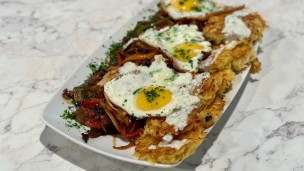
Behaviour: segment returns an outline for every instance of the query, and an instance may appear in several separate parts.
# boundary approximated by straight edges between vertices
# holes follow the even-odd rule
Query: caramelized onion
[[[97,83],[98,86],[103,87],[106,83],[110,81],[117,76],[118,72],[118,69],[116,68],[112,68],[114,69],[110,71],[105,74],[102,80]]]
[[[144,60],[151,59],[157,54],[157,51],[151,51],[151,52],[144,54],[126,54],[126,57],[124,61],[122,62],[123,64],[130,61],[140,61]]]
[[[104,94],[106,101],[106,102],[115,112],[115,116],[119,121],[125,123],[123,124],[129,125],[131,122],[128,116],[127,117],[127,112],[122,109],[118,107],[115,107],[111,102],[105,92]]]
[[[118,132],[119,130],[119,124],[117,120],[107,105],[103,106],[106,113],[110,119],[117,130]]]
[[[126,146],[122,146],[116,147],[118,146],[113,145],[113,148],[119,150],[124,150],[129,148],[135,146],[135,143],[132,141],[130,141],[129,144],[125,145]]]

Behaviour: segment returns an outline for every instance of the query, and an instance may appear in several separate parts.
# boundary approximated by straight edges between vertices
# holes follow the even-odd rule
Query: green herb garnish
[[[66,120],[69,119],[73,120],[76,119],[75,115],[73,114],[72,113],[70,110],[64,110],[63,114],[59,116]]]
[[[149,72],[149,74],[151,77],[156,73],[161,71],[161,69],[159,69]]]
[[[133,95],[140,91],[142,88],[139,88],[133,92]]]
[[[191,10],[198,12],[201,12],[202,10],[202,8],[194,6],[190,8],[192,9]]]
[[[94,61],[90,63],[89,62],[88,66],[92,72],[94,74],[98,69],[99,68],[96,62]]]
[[[131,38],[134,31],[135,30],[128,30],[126,34],[127,37],[130,38]]]
[[[108,69],[110,65],[108,64],[110,63],[104,61],[100,63],[99,69],[104,69],[104,70]]]
[[[193,61],[191,60],[189,60],[189,62],[192,68],[193,68]]]
[[[186,54],[189,54],[189,50],[187,51],[186,51],[183,49],[175,49],[174,52],[174,57],[178,58],[177,57],[177,56],[182,58],[188,61],[189,60],[192,58],[188,55]]]
[[[160,95],[156,92],[157,88],[153,89],[148,91],[144,90],[144,93],[148,102],[152,103],[153,102],[155,98],[159,97]]]
[[[113,65],[117,63],[117,57],[116,53],[122,48],[122,43],[117,42],[119,43],[117,43],[113,42],[110,46],[107,52],[106,53],[107,57],[109,57],[109,65]]]
[[[175,70],[174,73],[170,78],[165,79],[165,81],[174,81],[179,75]]]

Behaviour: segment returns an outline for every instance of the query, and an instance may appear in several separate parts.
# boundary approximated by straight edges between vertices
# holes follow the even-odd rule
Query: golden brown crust
[[[231,89],[232,83],[232,82],[235,78],[235,74],[232,70],[228,69],[224,69],[226,70],[223,70],[213,74],[214,79],[215,77],[216,84],[217,84],[219,88],[218,89],[217,94],[219,97],[223,97],[225,93],[226,93]]]
[[[232,68],[231,64],[232,66],[233,55],[230,50],[224,48],[219,50],[218,54],[211,54],[213,55],[208,57],[213,58],[215,58],[214,62],[209,65],[205,67],[201,68],[201,70],[206,71],[212,73],[214,73],[223,70],[227,69],[231,69]]]
[[[257,58],[257,54],[254,45],[246,43],[243,41],[237,41],[239,42],[234,41],[232,47],[227,47],[231,45],[229,45],[225,46],[219,53],[216,57],[214,56],[208,56],[211,58],[216,58],[216,59],[212,64],[200,68],[201,71],[207,71],[211,73],[215,73],[223,70],[230,69],[236,73],[238,73],[249,67],[252,63],[254,68],[252,73],[257,73],[260,69],[260,64]]]
[[[251,63],[251,67],[250,72],[253,74],[258,73],[261,69],[261,64],[259,60],[257,59],[259,58],[255,58]]]
[[[160,136],[153,136],[147,133],[144,133],[141,137],[137,139],[136,143],[135,152],[134,156],[135,156],[142,160],[146,160],[153,163],[174,164],[193,154],[198,146],[200,145],[205,138],[206,133],[204,133],[204,129],[202,128],[201,124],[194,123],[191,130],[190,131],[184,132],[174,137],[174,140],[181,140],[186,139],[186,141],[184,145],[179,149],[172,148],[168,147],[158,147],[157,144],[162,141],[162,137]],[[148,148],[152,145],[154,145],[157,147],[154,149]]]
[[[219,15],[210,17],[206,22],[203,31],[204,37],[208,40],[216,44],[226,43],[227,38],[222,32],[225,26],[225,18],[228,14],[222,14],[224,15]],[[251,31],[251,35],[247,38],[244,40],[248,43],[251,44],[261,40],[263,35],[263,32],[267,27],[265,20],[257,13],[253,13],[243,17],[242,18],[243,21]]]
[[[218,97],[216,97],[214,101],[204,110],[200,112],[199,117],[201,118],[202,122],[202,126],[206,129],[210,127],[216,123],[216,122],[221,115],[224,108],[225,103],[223,99]]]
[[[161,117],[156,117],[152,118],[149,118],[147,119],[144,132],[152,136],[158,136],[162,137],[167,134],[176,134],[175,130],[173,126],[168,124],[169,123],[165,122],[165,118]]]
[[[200,88],[202,90],[199,95],[202,104],[202,108],[194,111],[189,115],[188,120],[188,124],[182,131],[176,132],[175,131],[173,126],[166,123],[164,118],[148,118],[145,127],[144,134],[140,138],[136,140],[135,154],[138,158],[142,160],[146,160],[153,163],[160,163],[169,164],[176,163],[194,153],[196,148],[201,144],[204,139],[206,134],[204,131],[204,129],[208,128],[214,124],[222,113],[225,103],[223,99],[217,96],[218,94],[226,92],[229,88],[234,78],[234,72],[228,69],[226,70],[220,71],[212,75],[207,79],[204,80]],[[157,145],[162,141],[162,137],[168,134],[173,135],[175,140],[180,140],[187,139],[187,141],[180,149],[176,149],[167,147],[158,147]],[[148,149],[151,145],[155,146],[155,149]]]
[[[263,36],[263,32],[267,27],[265,20],[257,13],[253,13],[243,17],[242,19],[247,26],[251,31],[251,34],[249,38],[248,37],[248,42],[254,43],[258,41],[261,41]]]
[[[227,15],[223,14],[225,15],[219,15],[210,17],[206,22],[203,31],[204,36],[207,40],[212,42],[216,44],[220,44],[220,43],[225,41],[226,40],[226,36],[222,33],[223,28],[224,30],[225,22],[225,16]]]

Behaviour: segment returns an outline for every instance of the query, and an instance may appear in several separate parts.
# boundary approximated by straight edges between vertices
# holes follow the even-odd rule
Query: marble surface
[[[109,1],[69,0],[60,1],[56,0],[0,0],[0,7],[0,148],[0,171],[47,170],[116,170],[149,171],[157,169],[124,162],[109,158],[88,150],[68,140],[47,127],[40,119],[41,113],[53,94],[59,87],[80,64],[89,55],[123,24],[153,0],[113,0]],[[228,3],[239,4],[245,4],[260,12],[265,18],[270,28],[265,33],[264,41],[261,45],[263,52],[259,55],[263,69],[259,74],[249,76],[246,83],[223,117],[219,122],[195,155],[189,158],[176,168],[167,170],[201,170],[224,171],[268,171],[272,170],[281,171],[300,171],[304,170],[304,63],[304,8],[302,0],[271,0],[267,1],[243,0],[234,1],[230,0],[224,0]]]

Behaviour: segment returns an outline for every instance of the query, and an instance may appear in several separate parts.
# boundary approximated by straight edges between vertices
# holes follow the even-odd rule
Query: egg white
[[[139,36],[138,40],[139,39],[143,41],[152,46],[160,48],[174,63],[179,70],[184,71],[188,71],[192,72],[198,70],[198,65],[203,56],[201,52],[207,52],[211,50],[211,46],[210,42],[206,41],[201,32],[199,32],[196,25],[175,25],[171,27],[166,27],[160,30],[157,30],[152,28],[147,30]],[[190,42],[194,42],[197,44],[201,45],[205,48],[201,50],[197,50],[197,55],[191,58],[191,62],[185,62],[178,59],[174,57],[174,51],[177,46],[187,43],[192,43]]]
[[[138,66],[131,62],[124,64],[119,70],[120,77],[112,80],[104,85],[104,91],[109,98],[111,102],[123,109],[129,114],[137,118],[143,118],[153,116],[165,116],[167,117],[166,121],[170,124],[175,126],[176,130],[180,130],[187,125],[187,115],[191,113],[198,106],[199,100],[197,96],[192,94],[193,89],[200,84],[204,78],[209,77],[209,73],[204,73],[198,74],[193,78],[191,73],[177,73],[173,70],[167,67],[166,63],[163,61],[164,59],[161,55],[157,55],[154,62],[149,67],[145,66]],[[171,101],[163,107],[157,110],[144,111],[139,109],[136,104],[136,90],[144,87],[148,87],[151,86],[161,86],[168,90],[172,93]]]

